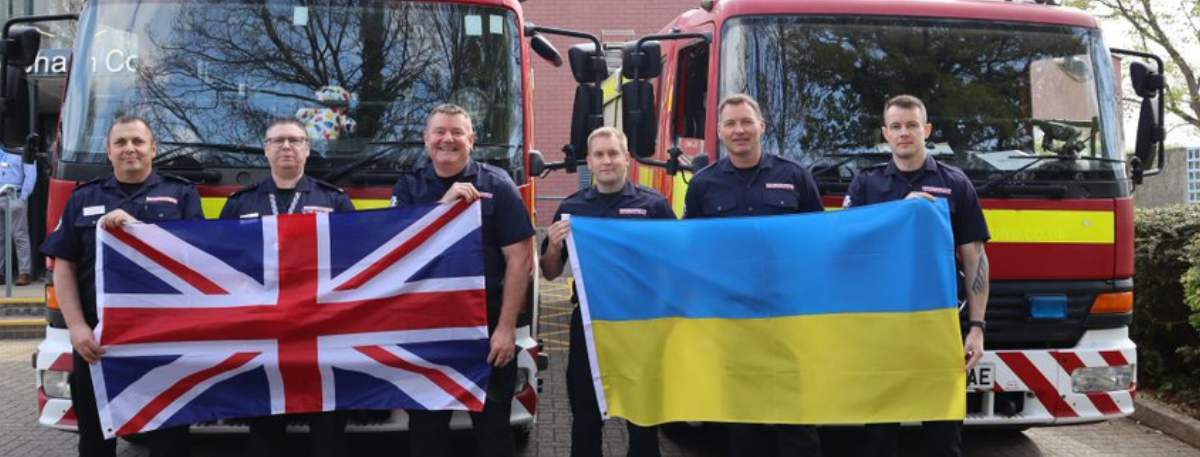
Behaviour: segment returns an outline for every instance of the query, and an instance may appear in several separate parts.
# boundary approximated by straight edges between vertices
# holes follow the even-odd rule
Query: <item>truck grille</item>
[[[985,342],[988,350],[1009,349],[1049,349],[1074,347],[1088,328],[1098,328],[1094,319],[1090,322],[1089,310],[1097,294],[1103,292],[1127,291],[1132,289],[1132,280],[1116,281],[996,281],[991,284],[991,291],[986,314],[987,326]],[[1050,319],[1033,319],[1030,310],[1030,297],[1036,295],[1056,295],[1065,295],[1067,303],[1065,317]],[[965,306],[959,315],[964,335],[968,329],[967,325],[968,315]],[[1104,325],[1111,328],[1114,321],[1110,319]]]

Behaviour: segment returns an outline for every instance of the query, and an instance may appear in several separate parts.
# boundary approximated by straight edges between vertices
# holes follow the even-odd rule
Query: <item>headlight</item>
[[[530,376],[530,371],[526,368],[519,368],[517,375],[515,388],[514,393],[518,393],[528,384]]]
[[[1072,390],[1076,393],[1098,392],[1128,390],[1131,386],[1135,378],[1135,365],[1122,365],[1120,366],[1096,367],[1087,367],[1077,368],[1072,374]]]
[[[58,398],[70,398],[69,372],[61,371],[46,370],[41,372],[42,380],[42,386],[47,396]]]

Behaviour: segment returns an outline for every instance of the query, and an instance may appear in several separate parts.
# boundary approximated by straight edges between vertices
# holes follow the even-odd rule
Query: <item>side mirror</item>
[[[24,66],[9,65],[5,77],[5,97],[0,98],[0,113],[4,119],[0,141],[5,147],[12,148],[25,146],[30,132],[30,120],[31,114],[35,108],[31,102],[31,90]]]
[[[690,163],[689,167],[693,173],[701,170],[707,167],[710,163],[709,158],[707,154],[702,152],[702,153],[692,157]]]
[[[530,176],[535,177],[541,176],[546,170],[546,163],[541,152],[537,150],[531,150],[529,153],[529,172]]]
[[[40,42],[41,34],[35,29],[31,27],[14,27],[10,29],[7,38],[0,47],[0,54],[4,55],[5,61],[8,65],[22,67],[22,68],[30,66],[35,62],[40,46]]]
[[[622,101],[622,128],[628,139],[630,151],[638,158],[650,158],[655,152],[657,132],[657,117],[653,87],[650,82],[643,80],[632,80],[621,85]]]
[[[641,41],[626,43],[622,50],[622,75],[627,79],[651,79],[659,76],[662,71],[661,47],[658,41]],[[640,49],[637,45],[641,43]]]
[[[591,43],[583,43],[571,47],[568,51],[568,57],[574,78],[578,84],[601,84],[609,75],[606,60],[601,52],[597,51],[595,45]]]
[[[549,62],[556,67],[562,67],[563,60],[561,55],[549,40],[542,35],[535,33],[530,36],[530,46],[532,51],[540,57]]]
[[[1156,165],[1161,165],[1165,149],[1164,145],[1165,133],[1162,122],[1163,102],[1161,95],[1165,92],[1166,84],[1163,76],[1140,62],[1133,62],[1130,66],[1131,83],[1137,95],[1142,98],[1136,132],[1135,144],[1134,181],[1139,184],[1142,177],[1157,174]]]

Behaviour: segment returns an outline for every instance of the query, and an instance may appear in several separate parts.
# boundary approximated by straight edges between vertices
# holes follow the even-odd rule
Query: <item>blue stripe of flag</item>
[[[628,320],[673,317],[706,318],[751,318],[855,312],[901,312],[956,307],[955,257],[947,203],[912,199],[838,211],[782,216],[671,221],[651,221],[573,217],[571,225],[579,262],[584,265],[586,294],[593,320]]]

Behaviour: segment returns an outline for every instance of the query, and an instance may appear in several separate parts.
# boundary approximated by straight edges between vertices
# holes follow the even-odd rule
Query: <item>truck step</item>
[[[46,322],[45,318],[40,316],[0,316],[0,340],[7,339],[37,339],[44,338]]]
[[[44,299],[37,297],[13,297],[9,298],[0,298],[0,318],[11,317],[16,317],[39,318],[45,316],[45,306]]]

